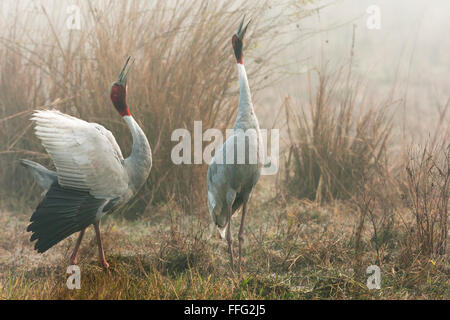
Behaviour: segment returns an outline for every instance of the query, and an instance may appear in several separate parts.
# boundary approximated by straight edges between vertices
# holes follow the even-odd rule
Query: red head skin
[[[112,86],[111,90],[110,97],[113,104],[116,109],[122,117],[131,115],[127,104],[126,99],[127,88],[123,86],[116,83]]]
[[[239,39],[237,35],[233,35],[232,39],[232,43],[236,59],[238,64],[243,64],[243,49],[242,51],[243,45],[243,39]]]

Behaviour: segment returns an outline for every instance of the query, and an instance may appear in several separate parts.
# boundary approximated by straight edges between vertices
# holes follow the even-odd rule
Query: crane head
[[[129,109],[126,101],[127,87],[127,78],[133,64],[135,60],[130,61],[131,57],[128,57],[125,64],[120,73],[117,80],[113,84],[110,91],[110,97],[113,104],[116,109],[120,114],[122,116],[130,115]]]
[[[240,24],[237,32],[232,38],[232,43],[235,55],[236,58],[238,63],[242,64],[243,62],[243,41],[247,28],[251,21],[251,20],[247,23],[245,27],[243,28],[245,16],[244,16]]]

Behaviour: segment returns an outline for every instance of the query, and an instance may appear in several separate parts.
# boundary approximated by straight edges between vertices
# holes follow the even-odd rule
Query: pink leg
[[[247,206],[247,202],[244,202],[242,212],[241,223],[238,238],[239,236],[239,271],[241,271],[241,259],[242,245],[244,241],[244,222]]]
[[[105,257],[102,243],[100,231],[100,221],[99,221],[95,223],[94,224],[94,229],[95,229],[98,246],[99,252],[99,258],[100,262],[105,269],[109,269],[109,265],[106,260]]]
[[[70,259],[70,264],[72,265],[76,265],[77,263],[77,256],[80,246],[82,240],[85,232],[85,229],[81,230],[78,238],[74,249]]]
[[[228,224],[227,228],[226,237],[228,244],[228,249],[230,257],[230,262],[232,271],[234,271],[233,254],[233,242],[231,232],[231,222],[232,210],[232,206],[229,206],[228,209]]]

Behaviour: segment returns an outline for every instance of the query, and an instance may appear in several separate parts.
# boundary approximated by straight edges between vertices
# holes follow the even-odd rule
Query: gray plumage
[[[231,134],[214,156],[209,166],[207,176],[207,192],[209,212],[212,220],[219,229],[221,236],[227,240],[231,267],[234,271],[233,254],[233,243],[231,231],[231,218],[242,206],[242,213],[239,234],[239,269],[241,265],[241,251],[244,238],[244,223],[247,205],[252,192],[260,176],[265,153],[263,147],[259,124],[254,111],[246,72],[243,62],[243,39],[248,26],[243,27],[245,17],[241,22],[237,32],[232,38],[232,42],[238,68],[240,93],[237,117]]]
[[[237,63],[239,78],[239,87],[240,93],[237,117],[231,134],[214,156],[209,166],[207,176],[207,195],[209,212],[212,220],[219,229],[221,237],[227,239],[231,267],[234,271],[233,254],[233,243],[231,231],[231,221],[233,214],[242,207],[242,213],[239,231],[239,270],[241,266],[241,251],[244,238],[244,223],[248,201],[255,186],[260,177],[265,155],[258,121],[254,111],[246,72],[243,62],[243,40],[249,23],[244,27],[245,16],[241,22],[237,32],[232,38],[232,44]]]
[[[217,152],[208,168],[207,179],[207,186],[208,206],[212,221],[214,222],[219,229],[222,238],[225,238],[225,232],[228,222],[228,206],[232,205],[232,212],[234,213],[241,207],[244,202],[248,202],[250,196],[260,176],[262,164],[261,158],[263,151],[262,140],[258,121],[254,112],[248,81],[244,65],[238,64],[240,91],[240,95],[237,118],[233,128],[233,132]],[[238,164],[238,143],[245,144],[245,164]],[[252,157],[257,159],[256,163],[249,163]],[[230,160],[233,157],[233,163],[228,164],[226,159]],[[245,135],[246,132],[251,134]]]

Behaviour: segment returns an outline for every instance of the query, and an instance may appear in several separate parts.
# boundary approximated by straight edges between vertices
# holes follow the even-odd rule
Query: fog
[[[257,96],[257,102],[265,114],[283,102],[284,96],[289,95],[303,102],[306,96],[305,72],[327,64],[331,69],[349,62],[354,32],[353,65],[353,72],[369,81],[373,95],[382,95],[396,85],[399,98],[406,99],[412,128],[427,130],[437,116],[437,107],[445,105],[449,99],[450,39],[446,33],[450,28],[448,16],[450,4],[447,0],[387,0],[287,1],[270,1],[267,16],[279,15],[279,21],[283,23],[282,32],[268,35],[272,41],[261,45],[268,45],[279,42],[284,44],[284,49],[268,63],[273,63],[275,72],[282,75],[282,79],[276,82]],[[29,30],[31,40],[33,34],[51,34],[47,19],[39,8],[41,5],[45,8],[57,31],[62,29],[67,18],[67,4],[87,4],[83,1],[23,0],[18,2],[13,0],[0,0],[0,26],[5,32],[18,23],[26,24],[29,19],[42,19],[42,28]],[[369,29],[367,23],[371,16],[366,10],[373,5],[379,7],[380,29]],[[258,55],[258,47],[248,51],[248,57],[269,61]],[[120,1],[105,1],[91,1],[94,7],[102,2],[114,5]]]
[[[292,24],[289,34],[289,40],[293,44],[287,48],[280,60],[285,72],[292,75],[277,87],[273,87],[269,95],[274,98],[271,102],[275,104],[281,101],[287,92],[301,101],[305,100],[307,80],[301,73],[320,65],[338,66],[349,62],[352,45],[353,29],[355,33],[353,72],[370,81],[371,91],[375,96],[386,94],[395,84],[398,97],[406,101],[404,110],[398,110],[399,117],[406,112],[412,135],[418,128],[421,134],[427,134],[438,117],[438,107],[444,106],[449,100],[450,37],[446,36],[446,30],[450,30],[450,23],[448,16],[450,5],[448,1],[401,0],[367,1],[346,0],[340,1],[318,2],[314,5],[309,4],[304,7],[298,5],[296,9],[327,6],[296,24]],[[380,10],[380,29],[369,29],[366,24],[371,15],[365,11],[372,5],[377,5]],[[313,36],[305,40],[304,35],[309,32],[314,32]]]

